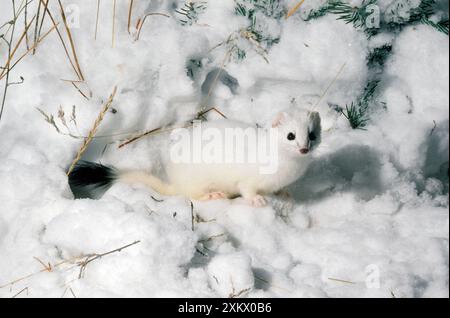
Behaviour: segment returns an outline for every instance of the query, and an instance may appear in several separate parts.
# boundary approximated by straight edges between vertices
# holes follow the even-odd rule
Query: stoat
[[[121,171],[113,167],[87,162],[79,162],[69,177],[69,184],[76,197],[91,197],[91,193],[97,189],[107,189],[117,182],[145,185],[165,196],[184,196],[194,200],[208,200],[232,198],[241,196],[251,204],[258,207],[266,205],[265,195],[273,194],[294,182],[305,173],[312,159],[311,154],[321,141],[321,119],[319,113],[296,109],[279,113],[273,121],[271,128],[255,127],[245,123],[227,119],[201,123],[201,133],[195,125],[185,131],[178,131],[171,136],[170,157],[166,164],[168,183],[144,171]],[[245,140],[223,137],[238,132],[243,134]],[[266,145],[263,147],[255,146],[251,136],[258,136],[256,143]],[[234,156],[229,152],[245,151],[243,156]],[[259,160],[260,157],[273,158],[273,162]],[[271,154],[271,156],[259,156],[260,153]]]

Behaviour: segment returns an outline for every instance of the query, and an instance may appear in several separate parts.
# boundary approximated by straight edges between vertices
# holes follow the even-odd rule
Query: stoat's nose
[[[307,148],[302,148],[301,150],[300,148],[300,153],[303,154],[308,154],[309,153],[309,149]]]

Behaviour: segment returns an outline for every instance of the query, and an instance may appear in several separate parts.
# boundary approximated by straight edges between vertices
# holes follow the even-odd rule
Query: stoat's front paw
[[[258,195],[251,199],[251,202],[252,206],[259,208],[264,207],[267,205],[267,201],[263,196],[259,195]]]
[[[207,194],[201,198],[200,197],[200,201],[207,201],[216,200],[227,199],[227,194],[223,192],[212,192]]]

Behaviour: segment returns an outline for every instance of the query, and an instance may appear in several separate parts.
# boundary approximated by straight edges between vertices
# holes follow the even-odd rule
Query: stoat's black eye
[[[290,141],[292,141],[296,139],[296,135],[295,134],[291,132],[291,133],[288,134],[287,139]]]
[[[310,132],[309,135],[309,140],[311,141],[315,141],[317,138],[316,134],[314,132]]]

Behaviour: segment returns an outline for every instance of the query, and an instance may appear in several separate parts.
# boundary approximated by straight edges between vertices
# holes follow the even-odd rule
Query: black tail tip
[[[68,179],[69,185],[76,199],[87,198],[95,199],[99,197],[111,187],[117,179],[118,175],[117,170],[112,167],[106,166],[96,163],[84,161],[79,161],[69,175]]]

